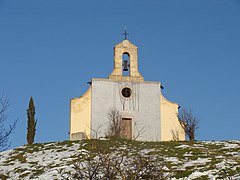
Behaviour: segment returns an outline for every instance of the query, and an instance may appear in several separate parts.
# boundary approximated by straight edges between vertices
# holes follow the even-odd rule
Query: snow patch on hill
[[[118,158],[118,154],[126,150],[128,153],[124,159],[128,160],[136,154],[147,155],[153,156],[156,161],[160,161],[163,165],[163,170],[171,174],[171,179],[195,179],[200,177],[208,179],[218,179],[225,178],[240,179],[240,141],[207,141],[197,142],[193,144],[170,142],[159,143],[124,141],[114,144],[109,147],[111,156]],[[91,154],[92,152],[91,146],[89,146],[90,141],[64,141],[66,142],[61,142],[42,144],[37,144],[30,146],[22,146],[18,148],[6,151],[0,153],[0,178],[4,177],[7,179],[39,179],[43,180],[48,179],[64,179],[64,175],[60,172],[74,172],[74,162],[79,161],[79,157],[85,154]],[[107,141],[99,141],[99,144],[106,146]],[[94,160],[98,159],[97,154]]]

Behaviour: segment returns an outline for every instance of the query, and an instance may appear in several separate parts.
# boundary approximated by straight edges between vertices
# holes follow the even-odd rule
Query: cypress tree
[[[33,144],[34,142],[34,140],[36,129],[37,120],[35,120],[35,109],[34,102],[32,96],[31,97],[29,103],[29,105],[27,111],[28,120],[27,125],[27,140],[28,144]]]

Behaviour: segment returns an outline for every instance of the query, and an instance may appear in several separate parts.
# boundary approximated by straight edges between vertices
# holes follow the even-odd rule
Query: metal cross
[[[121,34],[123,34],[125,38],[124,37],[125,41],[127,39],[127,35],[129,35],[129,33],[127,33],[126,28],[125,26],[125,31]]]

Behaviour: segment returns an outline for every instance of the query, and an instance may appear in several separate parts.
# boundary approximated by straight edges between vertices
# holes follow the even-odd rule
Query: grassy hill
[[[18,148],[0,153],[0,178],[5,179],[75,179],[86,179],[87,173],[96,171],[97,173],[94,179],[103,179],[104,174],[108,171],[115,174],[118,179],[130,179],[130,174],[138,174],[137,179],[148,179],[149,174],[159,173],[159,179],[163,178],[168,179],[240,179],[240,141],[204,141],[192,143],[188,142],[144,142],[125,140],[84,140],[82,141],[67,141],[50,143],[36,144],[30,146],[26,145]]]

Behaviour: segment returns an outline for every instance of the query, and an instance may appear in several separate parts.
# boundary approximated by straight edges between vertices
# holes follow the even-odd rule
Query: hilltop
[[[6,179],[76,179],[77,175],[80,177],[80,172],[87,172],[86,168],[98,168],[103,164],[98,164],[99,161],[105,162],[105,169],[95,170],[101,172],[97,175],[100,177],[104,175],[103,170],[106,170],[106,164],[111,171],[118,170],[125,171],[121,175],[132,173],[136,172],[136,169],[146,173],[146,169],[139,169],[139,166],[144,164],[147,168],[161,172],[161,175],[167,179],[225,179],[240,179],[240,141],[201,141],[193,143],[187,142],[144,142],[125,140],[84,140],[80,141],[68,141],[30,145],[26,145],[0,153],[0,178]],[[111,169],[110,164],[115,164],[116,168]],[[140,171],[138,173],[143,177]],[[119,179],[123,179],[118,175]]]

